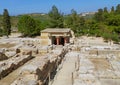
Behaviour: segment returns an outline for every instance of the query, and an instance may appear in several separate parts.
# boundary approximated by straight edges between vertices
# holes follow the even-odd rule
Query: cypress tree
[[[8,38],[8,34],[9,36],[11,32],[11,26],[10,17],[8,12],[7,9],[4,9],[3,16],[3,28],[4,36],[5,34]]]
[[[113,14],[115,11],[114,6],[112,6],[111,11]]]

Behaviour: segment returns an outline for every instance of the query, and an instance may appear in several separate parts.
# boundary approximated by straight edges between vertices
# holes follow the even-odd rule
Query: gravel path
[[[52,84],[48,84],[51,85],[72,85],[72,72],[76,71],[75,70],[75,62],[77,62],[77,60],[78,54],[73,52],[72,52],[68,53],[68,54],[65,58],[65,62],[64,60],[62,67],[56,75],[54,79]]]

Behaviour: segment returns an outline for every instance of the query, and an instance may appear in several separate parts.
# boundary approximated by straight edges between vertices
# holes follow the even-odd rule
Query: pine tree
[[[11,32],[11,26],[10,17],[8,12],[7,9],[4,9],[3,16],[3,26],[4,36],[5,34],[8,38],[8,34],[9,36]]]

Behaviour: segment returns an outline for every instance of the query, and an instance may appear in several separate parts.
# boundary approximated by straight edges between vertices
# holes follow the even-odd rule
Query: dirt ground
[[[102,85],[120,85],[120,79],[100,79]]]
[[[94,58],[89,60],[94,64],[96,72],[97,71],[109,69],[111,69],[110,63],[104,58]]]

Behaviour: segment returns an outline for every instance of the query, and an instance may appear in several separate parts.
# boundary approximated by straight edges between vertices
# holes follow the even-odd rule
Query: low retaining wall
[[[90,49],[89,54],[102,55],[112,54],[119,55],[120,54],[120,50],[91,50]]]

